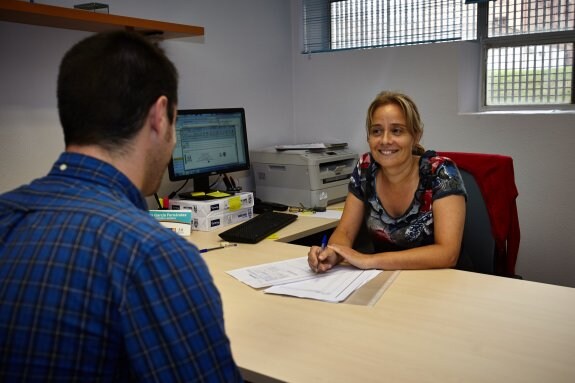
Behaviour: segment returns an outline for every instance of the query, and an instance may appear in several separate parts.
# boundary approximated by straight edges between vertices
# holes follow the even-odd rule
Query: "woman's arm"
[[[330,240],[328,248],[334,251],[349,263],[361,269],[383,269],[387,270],[406,269],[417,269],[448,268],[456,265],[460,251],[465,219],[465,198],[460,195],[452,195],[434,201],[432,206],[434,219],[434,244],[396,252],[387,252],[375,254],[362,254],[352,249],[353,242],[338,242]]]
[[[351,193],[347,194],[343,213],[338,225],[332,234],[328,242],[329,245],[336,244],[345,247],[351,248],[359,231],[363,219],[364,211],[363,202]],[[316,246],[312,246],[308,254],[308,263],[311,269],[317,272],[325,272],[338,263],[343,259],[328,247],[322,251],[321,247]]]

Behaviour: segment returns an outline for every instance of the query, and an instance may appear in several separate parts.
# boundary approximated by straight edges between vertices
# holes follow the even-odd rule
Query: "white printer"
[[[255,182],[255,196],[263,201],[280,203],[290,206],[312,208],[319,210],[324,210],[328,204],[343,201],[347,194],[349,179],[358,159],[358,155],[347,148],[316,150],[285,150],[279,151],[274,147],[251,151],[250,156]]]

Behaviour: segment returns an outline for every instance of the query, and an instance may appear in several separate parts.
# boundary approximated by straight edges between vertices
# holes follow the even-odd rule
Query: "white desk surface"
[[[243,284],[225,272],[232,269],[306,255],[309,248],[265,239],[256,245],[240,245],[203,254],[223,300],[226,329],[231,341],[234,356],[245,377],[251,381],[338,382],[575,382],[575,289],[453,270],[403,271],[373,307],[345,304],[337,304],[266,294]],[[334,227],[334,222],[307,221],[318,218],[300,217],[297,226],[285,228],[283,234],[297,236],[292,230],[311,230],[308,226]],[[220,240],[216,232],[193,232],[189,239],[200,247],[212,247]]]

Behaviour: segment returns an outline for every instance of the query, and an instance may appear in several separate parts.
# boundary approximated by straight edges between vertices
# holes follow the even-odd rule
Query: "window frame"
[[[575,59],[572,64],[571,97],[570,104],[547,104],[487,105],[487,53],[489,49],[524,46],[532,46],[559,43],[571,43],[575,44],[575,31],[563,31],[522,34],[510,36],[502,36],[488,37],[489,8],[489,2],[477,3],[477,37],[480,47],[480,62],[481,60],[478,89],[480,89],[480,98],[478,108],[481,112],[498,111],[518,112],[525,111],[555,112],[558,111],[575,112]]]

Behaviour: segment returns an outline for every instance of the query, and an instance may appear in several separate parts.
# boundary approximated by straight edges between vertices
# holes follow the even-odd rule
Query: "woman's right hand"
[[[324,248],[317,246],[312,246],[308,253],[308,263],[311,269],[312,270],[317,273],[321,273],[325,272],[329,270],[338,263],[340,258],[338,254],[333,250],[328,247]]]

